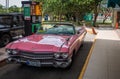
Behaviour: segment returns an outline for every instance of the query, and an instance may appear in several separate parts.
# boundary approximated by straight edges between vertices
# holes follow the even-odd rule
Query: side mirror
[[[82,29],[83,28],[81,28],[77,30],[77,34],[80,34]]]

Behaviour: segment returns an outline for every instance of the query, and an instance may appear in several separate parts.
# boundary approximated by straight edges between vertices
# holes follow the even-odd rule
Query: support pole
[[[9,9],[8,11],[9,5],[9,0],[6,0],[6,12],[9,13]]]

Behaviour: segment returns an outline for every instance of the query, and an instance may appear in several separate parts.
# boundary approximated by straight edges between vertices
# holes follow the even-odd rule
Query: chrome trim
[[[17,55],[11,55],[8,57],[21,57],[31,59],[35,60],[46,59],[53,59],[53,57],[49,57],[37,58],[25,56]]]
[[[27,52],[20,52],[19,55],[16,56],[21,57],[32,59],[53,59],[54,57],[54,53],[38,53],[38,54]]]
[[[8,60],[12,62],[15,63],[23,63],[27,64],[27,61],[36,62],[37,64],[37,62],[41,64],[40,67],[43,66],[50,66],[59,67],[63,68],[68,66],[71,62],[71,59],[67,59],[66,61],[60,61],[52,59],[53,60],[47,60],[49,59],[43,60],[45,59],[41,60],[35,60],[24,58],[15,58],[9,57]],[[9,60],[9,59],[10,59],[11,60]]]

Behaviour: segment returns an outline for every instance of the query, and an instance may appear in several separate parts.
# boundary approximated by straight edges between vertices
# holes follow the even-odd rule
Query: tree
[[[4,6],[0,4],[0,13],[5,13],[5,7]]]
[[[72,20],[76,22],[78,22],[84,18],[82,17],[86,14],[84,13],[89,13],[93,11],[95,15],[93,23],[94,27],[96,25],[96,21],[98,14],[100,6],[99,6],[101,1],[103,0],[35,0],[37,1],[41,1],[43,4],[43,13],[46,14],[46,13],[53,14],[59,16],[63,15],[66,16],[67,20]]]
[[[9,8],[9,12],[19,12],[20,10],[20,8],[15,5],[14,5],[10,7]]]
[[[100,11],[100,5],[102,0],[94,0],[92,4],[94,4],[90,7],[93,7],[94,17],[92,26],[93,25],[95,27],[96,27],[96,23],[97,17]]]
[[[3,7],[0,3],[0,14],[2,11]]]
[[[107,18],[108,20],[109,15],[110,17],[113,9],[110,7],[109,8],[107,7],[108,1],[107,0],[103,0],[101,3],[101,7],[100,10],[102,11],[100,11],[103,15],[104,16],[103,21],[104,24],[106,20]]]

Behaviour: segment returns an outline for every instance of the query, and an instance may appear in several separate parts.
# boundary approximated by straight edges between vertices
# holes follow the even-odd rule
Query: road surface
[[[71,68],[69,69],[65,69],[50,67],[43,67],[39,68],[35,67],[25,66],[18,64],[7,64],[1,67],[0,70],[0,79],[78,79],[79,76],[84,64],[88,54],[91,48],[93,41],[93,40],[95,36],[90,34],[87,34],[85,39],[84,46],[80,48],[78,52],[75,57],[75,59]]]

